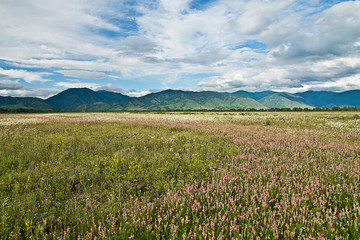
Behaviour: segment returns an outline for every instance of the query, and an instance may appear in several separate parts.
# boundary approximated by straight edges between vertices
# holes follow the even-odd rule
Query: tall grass
[[[70,227],[69,238],[75,238],[82,231],[79,220],[85,217],[84,209],[93,201],[101,206],[100,215],[96,215],[96,219],[105,221],[107,216],[118,211],[122,203],[129,201],[130,196],[151,201],[161,196],[169,189],[179,189],[196,180],[210,180],[212,171],[221,168],[227,158],[238,153],[238,148],[227,140],[206,136],[197,132],[171,128],[104,123],[56,123],[43,123],[32,125],[17,125],[1,127],[0,156],[0,176],[1,216],[0,235],[4,238],[53,237],[61,231]]]
[[[357,131],[350,131],[360,123],[350,115],[333,114],[323,115],[312,114],[246,115],[227,113],[219,114],[215,113],[194,116],[177,114],[159,116],[146,114],[122,115],[81,115],[81,121],[69,120],[68,115],[60,115],[65,119],[34,124],[8,124],[0,127],[0,186],[1,208],[0,237],[6,239],[40,238],[45,239],[267,239],[358,239],[360,235],[360,137]]]

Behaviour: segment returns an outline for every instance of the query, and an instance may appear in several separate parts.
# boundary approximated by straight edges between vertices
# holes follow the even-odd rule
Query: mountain
[[[235,96],[243,97],[247,97],[251,98],[255,100],[259,100],[260,99],[276,93],[278,92],[270,91],[254,92],[250,92],[241,90],[236,92],[230,93],[226,93]]]
[[[51,105],[47,104],[45,100],[37,98],[31,97],[4,97],[0,96],[0,108],[15,109],[23,108],[27,108],[43,110],[51,110],[53,109]]]
[[[340,93],[335,92],[321,91],[310,91],[299,93],[295,93],[294,95],[302,97],[307,103],[314,106],[323,108],[328,107],[330,108],[334,106],[343,106],[356,107],[360,106],[360,90],[350,90],[352,91],[338,92]]]
[[[88,111],[110,111],[145,110],[199,110],[203,109],[214,110],[247,109],[288,108],[303,108],[343,106],[356,107],[360,107],[360,90],[355,90],[343,92],[310,91],[292,94],[284,92],[275,92],[271,91],[255,92],[239,91],[232,93],[223,93],[207,91],[198,92],[175,90],[166,90],[161,92],[149,94],[141,97],[131,97],[118,93],[101,90],[102,91],[94,91],[87,88],[73,88],[64,91],[45,100],[37,98],[23,97],[0,97],[0,108],[14,109],[23,108],[28,108],[44,110],[81,111],[85,109]]]
[[[122,101],[126,99],[129,99],[130,97],[126,95],[124,95],[120,93],[111,92],[103,90],[99,90],[101,91],[97,91],[96,93],[101,99],[103,101],[112,103]]]
[[[46,103],[52,106],[54,110],[73,111],[80,111],[84,108],[90,111],[97,111],[108,110],[112,109],[112,105],[131,97],[129,97],[119,93],[110,92],[101,90],[102,91],[94,91],[87,88],[72,88],[64,91],[50,98],[46,99]]]
[[[259,102],[269,108],[314,108],[306,103],[306,100],[299,96],[296,96],[288,93],[282,92],[281,93],[277,93],[270,95],[260,99]]]
[[[318,107],[323,108],[327,107],[340,106],[356,107],[360,106],[360,90],[354,90],[342,92],[316,91],[309,91],[303,92],[287,95],[281,95],[277,92],[270,91],[256,92],[249,92],[241,90],[236,92],[230,93],[226,93],[231,95],[238,96],[249,97],[260,102],[261,103],[270,108],[287,108],[302,107],[300,108],[309,107]],[[292,98],[295,96],[300,97],[300,99]],[[290,94],[288,93],[282,93],[285,94]]]
[[[125,110],[189,110],[212,109],[216,110],[237,109],[248,109],[252,108],[257,109],[266,109],[266,107],[253,99],[245,97],[238,97],[216,92],[205,91],[201,92],[196,92],[176,90],[166,90],[161,92],[149,94],[145,96],[137,98],[131,98],[121,103],[120,106]]]

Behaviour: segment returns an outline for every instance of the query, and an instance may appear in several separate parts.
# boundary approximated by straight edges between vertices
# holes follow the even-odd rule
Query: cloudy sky
[[[68,88],[77,87],[86,87],[96,90],[102,89],[124,93],[134,97],[165,89],[209,90],[234,92],[238,90],[259,91],[267,90],[297,92],[311,90],[343,91],[360,88],[360,1],[315,0],[135,0],[0,0],[0,96],[33,96],[45,98]]]

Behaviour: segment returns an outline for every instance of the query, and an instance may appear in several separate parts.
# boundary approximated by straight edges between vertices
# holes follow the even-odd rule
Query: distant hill
[[[84,108],[87,111],[119,111],[142,110],[218,110],[245,109],[291,108],[334,107],[332,106],[349,107],[360,107],[360,90],[355,90],[337,93],[335,92],[317,91],[310,91],[292,94],[284,92],[275,92],[271,91],[255,92],[239,91],[232,93],[223,93],[208,91],[197,92],[176,90],[167,90],[157,93],[153,93],[140,97],[131,97],[118,93],[101,90],[102,91],[94,91],[87,88],[71,88],[60,93],[45,100],[37,98],[27,97],[22,98],[18,97],[0,97],[0,108],[11,109],[18,109],[22,108],[27,109],[52,110],[69,111],[82,111]]]
[[[37,98],[29,97],[4,97],[0,96],[0,108],[15,109],[23,108],[26,109],[26,108],[44,110],[51,110],[53,109],[51,105],[47,104],[45,100]]]
[[[298,107],[305,108],[304,104],[308,107],[318,107],[323,108],[328,107],[330,108],[334,106],[347,107],[360,107],[360,90],[354,90],[342,92],[316,91],[309,91],[298,93],[292,94],[283,92],[283,94],[291,94],[289,95],[277,95],[280,93],[271,91],[255,92],[249,92],[241,90],[236,92],[230,93],[226,93],[235,96],[246,96],[258,101],[263,104],[270,108],[291,108]],[[289,98],[289,96],[294,96],[301,97],[301,99]],[[275,95],[275,96],[271,97],[269,96]]]
[[[266,109],[266,107],[258,102],[250,98],[238,97],[216,92],[205,91],[201,92],[196,92],[176,90],[166,90],[161,92],[149,94],[145,96],[137,98],[131,98],[121,103],[121,107],[125,110],[196,110],[207,109],[218,110],[241,109],[248,109],[252,108],[257,109]]]
[[[360,106],[360,90],[353,90],[349,91],[342,92],[336,93],[337,92],[320,91],[310,91],[299,93],[294,94],[294,95],[302,97],[307,103],[314,106],[323,108],[328,107],[330,108],[334,106],[343,106],[356,107]]]
[[[269,108],[313,108],[313,107],[305,103],[306,101],[302,97],[293,95],[292,94],[281,92],[283,93],[276,93],[265,97],[260,99],[259,102],[268,107]]]
[[[72,88],[64,91],[54,96],[47,99],[46,100],[47,103],[52,106],[54,110],[73,111],[81,111],[83,107],[90,111],[102,111],[111,110],[113,105],[130,97],[123,95],[123,94],[105,91],[94,91],[87,88]]]

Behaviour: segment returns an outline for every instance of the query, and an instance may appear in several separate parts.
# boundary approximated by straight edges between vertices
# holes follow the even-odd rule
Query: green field
[[[360,118],[357,112],[297,113],[272,113],[210,112],[206,113],[178,112],[165,114],[147,113],[91,113],[0,115],[0,239],[169,239],[275,239],[280,238],[299,239],[358,239],[360,235]]]

